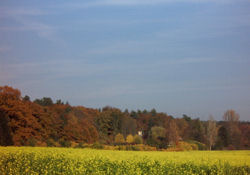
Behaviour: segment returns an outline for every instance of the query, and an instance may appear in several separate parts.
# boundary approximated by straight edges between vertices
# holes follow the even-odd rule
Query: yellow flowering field
[[[198,174],[206,174],[215,175],[220,174],[231,175],[246,175],[250,174],[250,151],[201,151],[179,152],[166,152],[154,151],[150,152],[136,151],[123,151],[101,150],[87,149],[65,148],[26,147],[0,147],[0,175],[39,174],[69,174],[67,175],[76,174],[131,174],[135,175],[150,174],[160,175],[171,174],[185,175]]]

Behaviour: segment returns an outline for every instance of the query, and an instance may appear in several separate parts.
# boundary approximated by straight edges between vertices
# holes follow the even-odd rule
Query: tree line
[[[233,110],[227,110],[224,114],[221,121],[215,121],[211,115],[207,121],[202,121],[198,118],[193,119],[189,116],[185,115],[181,118],[176,118],[165,113],[158,112],[154,109],[151,110],[123,111],[117,108],[107,106],[101,109],[94,109],[81,106],[71,106],[68,102],[64,103],[61,99],[55,102],[49,97],[45,97],[41,99],[30,100],[29,96],[22,97],[20,90],[7,86],[0,86],[0,145],[5,146],[11,145],[20,146],[28,145],[31,146],[69,146],[73,144],[90,144],[97,143],[105,145],[145,144],[160,149],[165,149],[178,146],[184,143],[195,143],[201,149],[212,149],[216,150],[225,149],[250,149],[250,123],[239,120],[240,116]]]

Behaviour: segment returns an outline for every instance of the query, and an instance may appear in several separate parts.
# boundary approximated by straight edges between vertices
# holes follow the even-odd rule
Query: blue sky
[[[165,112],[176,117],[180,117],[184,114],[206,120],[211,114],[219,121],[227,109],[235,109],[240,115],[241,120],[250,120],[250,0],[118,0],[52,1],[2,0],[0,4],[0,85],[8,85],[20,89],[23,95],[29,95],[32,99],[51,96],[53,100],[60,99],[68,101],[73,105],[82,105],[87,107],[98,108],[108,105],[123,109],[127,108],[131,110],[155,108],[158,112]]]

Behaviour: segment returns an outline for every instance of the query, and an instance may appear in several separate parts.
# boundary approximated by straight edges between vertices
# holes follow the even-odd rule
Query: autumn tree
[[[118,144],[123,144],[125,142],[124,138],[122,134],[118,133],[115,137],[115,143]]]
[[[234,148],[239,148],[240,144],[240,137],[241,135],[238,124],[239,120],[240,117],[238,113],[237,113],[233,110],[228,110],[224,113],[223,118],[225,122],[225,127],[229,137],[228,144],[228,145],[233,147]]]
[[[250,123],[248,122],[243,122],[239,124],[239,128],[241,132],[242,135],[240,143],[241,145],[241,147],[239,148],[244,149],[250,149]]]
[[[148,137],[151,127],[150,129],[149,126],[150,128],[149,124],[150,114],[142,113],[144,114],[140,114],[142,115],[138,116],[136,120],[137,128],[138,131],[142,131],[144,133],[143,135],[144,139]]]
[[[185,140],[187,137],[187,133],[186,135],[188,128],[188,123],[185,119],[181,118],[177,118],[176,120],[175,118],[175,123],[176,123],[179,136],[179,139]]]
[[[212,145],[213,147],[216,141],[217,135],[217,128],[216,123],[213,118],[213,116],[210,116],[208,122],[207,121],[206,133],[206,137],[209,148],[210,151],[212,147]]]
[[[134,141],[134,137],[130,134],[126,137],[126,141],[128,144],[132,144]]]
[[[60,104],[59,104],[48,107],[57,113],[56,116],[59,116],[61,121],[60,125],[59,125],[62,130],[58,132],[60,132],[61,133],[59,138],[62,140],[63,139],[67,141],[72,141],[78,143],[93,143],[97,141],[98,139],[98,133],[95,127],[94,126],[94,122],[89,115],[93,115],[92,119],[93,117],[94,119],[94,115],[96,115],[94,110],[90,110],[86,108],[82,107],[71,107],[68,105]]]
[[[8,86],[3,86],[5,87],[0,87],[0,111],[1,115],[0,124],[2,129],[0,129],[0,139],[2,143],[1,144],[10,145],[12,144],[17,145],[24,145],[28,143],[31,138],[34,139],[40,139],[41,135],[38,131],[40,130],[40,126],[39,124],[32,114],[32,111],[27,107],[26,103],[22,100],[20,91],[16,89],[14,89]]]
[[[200,121],[199,118],[195,119],[183,114],[183,118],[175,118],[164,113],[159,113],[154,109],[150,111],[144,110],[130,111],[126,110],[123,112],[119,109],[107,106],[102,109],[96,109],[86,108],[82,106],[72,106],[68,103],[64,104],[60,99],[54,104],[51,98],[45,97],[41,99],[37,99],[32,102],[28,95],[22,98],[20,90],[7,86],[0,86],[0,145],[14,145],[19,146],[23,145],[38,146],[54,146],[59,146],[59,144],[66,146],[70,146],[66,143],[93,143],[97,142],[108,144],[116,143],[121,144],[125,142],[124,137],[126,138],[126,142],[138,144],[146,143],[159,148],[166,148],[168,144],[175,144],[180,139],[193,142],[193,140],[207,144],[208,148],[223,149],[249,149],[250,141],[250,122],[239,122],[239,115],[233,110],[229,110],[224,113],[223,121],[215,122],[212,118],[207,121]],[[138,131],[143,133],[141,136],[135,135]],[[218,129],[216,142],[215,141],[217,128]]]
[[[171,119],[173,120],[171,120],[168,122],[167,133],[167,138],[168,144],[173,145],[178,144],[179,138],[178,130],[175,120]]]
[[[0,108],[0,145],[6,146],[11,145],[13,145],[12,135],[11,133],[11,129],[8,123],[9,123],[9,119],[7,118],[5,112],[7,112]]]

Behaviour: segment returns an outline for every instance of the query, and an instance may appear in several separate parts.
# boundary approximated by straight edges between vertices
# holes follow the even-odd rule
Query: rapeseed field
[[[178,152],[170,152],[154,151],[150,152],[138,151],[123,151],[101,150],[87,149],[65,148],[26,147],[0,147],[0,174],[3,175],[47,175],[57,175],[92,174],[97,175],[108,174],[121,175],[125,174],[138,175],[150,174],[159,175],[171,174],[182,175],[191,175],[195,174],[204,175],[250,175],[250,151],[200,151]]]

